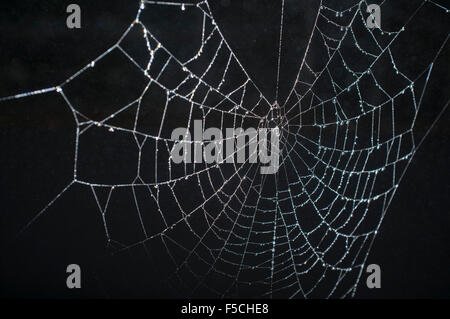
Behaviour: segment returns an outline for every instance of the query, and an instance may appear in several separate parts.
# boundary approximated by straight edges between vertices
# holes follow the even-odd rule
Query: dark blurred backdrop
[[[140,280],[140,276],[152,267],[139,259],[109,260],[105,255],[105,237],[101,220],[89,189],[76,185],[33,225],[17,238],[18,231],[71,181],[73,171],[74,121],[63,102],[48,94],[0,103],[0,199],[0,293],[2,297],[74,298],[85,297],[146,297],[173,296],[171,291],[153,281]],[[448,110],[433,128],[415,156],[393,200],[368,258],[368,263],[380,264],[382,271],[382,289],[368,290],[362,280],[355,295],[359,298],[381,298],[450,297],[450,216],[448,207],[449,183],[449,125]],[[0,97],[53,86],[67,78],[115,43],[136,15],[138,1],[76,1],[82,9],[82,28],[70,30],[65,25],[67,5],[74,1],[3,1],[0,5]],[[212,0],[211,8],[226,38],[256,83],[269,98],[274,96],[280,13],[280,2],[265,0]],[[280,97],[285,97],[295,78],[300,56],[304,53],[318,2],[287,0],[281,73]],[[437,60],[419,116],[417,135],[420,139],[449,98],[449,54],[447,45],[441,58]],[[412,34],[409,42],[415,50],[408,63],[421,60],[429,45],[425,40],[433,37],[435,30],[449,30],[448,20],[446,25],[423,26],[423,34]],[[384,25],[389,30],[389,16],[403,22],[421,1],[395,1],[395,11],[383,13]],[[83,270],[83,289],[69,291],[65,286],[65,266],[70,263],[79,263]],[[423,12],[429,16],[421,17],[432,25],[434,16],[442,12],[434,8]],[[163,16],[156,16],[153,24],[162,28],[172,22]],[[175,45],[181,36],[174,32],[171,42]],[[128,83],[123,87],[132,91],[138,83]],[[95,145],[91,145],[90,152],[95,152]]]

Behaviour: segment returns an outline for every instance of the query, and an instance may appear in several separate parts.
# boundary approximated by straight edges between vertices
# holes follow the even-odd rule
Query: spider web
[[[447,43],[448,36],[424,68],[412,75],[399,66],[400,55],[395,45],[408,28],[410,20],[426,7],[432,6],[449,13],[439,2],[423,1],[397,31],[367,28],[367,1],[357,1],[345,8],[322,0],[295,82],[285,101],[278,101],[281,57],[284,11],[288,8],[282,0],[276,94],[275,100],[270,102],[251,78],[222,34],[207,1],[195,3],[140,1],[136,18],[116,43],[86,66],[57,86],[7,97],[1,101],[54,92],[64,99],[76,122],[73,180],[24,227],[25,231],[74,184],[84,185],[91,190],[101,216],[108,245],[116,254],[138,246],[144,249],[163,282],[187,297],[208,293],[220,297],[251,295],[271,297],[346,297],[354,295],[372,244],[397,187],[422,140],[416,142],[414,126],[434,63]],[[274,175],[259,175],[260,164],[242,163],[172,163],[170,154],[175,142],[169,134],[177,125],[192,130],[194,121],[200,119],[205,127],[280,128],[280,170]],[[92,114],[83,99],[83,78],[92,74],[115,54],[138,74],[137,95],[101,114]],[[127,136],[135,148],[135,176],[125,178],[109,171],[105,177],[86,173],[84,143],[98,136],[91,133]],[[177,15],[193,14],[192,24],[200,26],[200,34],[193,42],[200,44],[193,54],[175,53],[157,37],[158,31],[148,27],[146,13],[157,7],[169,8]],[[120,211],[126,217],[138,219],[132,238],[124,238],[110,225],[109,216],[114,204],[115,193],[127,191],[132,205]],[[191,141],[196,150],[208,142]]]

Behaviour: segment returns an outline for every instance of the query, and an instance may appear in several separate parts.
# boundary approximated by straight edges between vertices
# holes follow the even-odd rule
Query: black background
[[[88,189],[76,185],[64,198],[71,206],[58,202],[34,224],[18,236],[20,229],[72,179],[74,124],[70,114],[51,97],[37,96],[24,99],[2,102],[0,106],[1,188],[0,223],[1,242],[0,287],[2,297],[62,298],[95,297],[151,297],[172,296],[167,287],[158,287],[158,283],[142,280],[141,284],[156,287],[153,295],[145,294],[130,277],[149,266],[139,260],[132,266],[126,261],[105,259],[103,227]],[[449,124],[447,111],[432,130],[415,156],[391,204],[368,258],[368,263],[380,264],[382,271],[382,289],[367,290],[363,276],[356,294],[356,298],[375,298],[450,297],[450,248],[448,197]],[[0,97],[52,86],[61,82],[115,43],[135,16],[138,4],[133,1],[77,1],[82,9],[82,28],[71,30],[65,27],[67,1],[3,1],[0,7],[0,72],[1,76]],[[267,96],[273,96],[276,76],[280,6],[278,1],[223,1],[211,1],[212,10],[224,34],[248,71]],[[293,83],[299,61],[295,56],[304,52],[317,1],[287,1],[284,41],[282,61],[281,78],[282,83]],[[448,98],[448,47],[443,58],[436,63],[420,115],[424,121],[423,127],[428,127]],[[77,263],[87,270],[83,275],[83,289],[69,291],[65,286],[65,266],[71,263]],[[408,16],[420,1],[403,1],[402,11],[396,13],[400,19]],[[418,59],[428,46],[419,39],[412,36]],[[436,10],[425,11],[431,23]],[[285,96],[290,85],[282,86],[280,95]],[[115,278],[116,283],[109,285],[103,278]],[[448,24],[434,27],[448,29]],[[163,17],[154,24],[166,22]]]

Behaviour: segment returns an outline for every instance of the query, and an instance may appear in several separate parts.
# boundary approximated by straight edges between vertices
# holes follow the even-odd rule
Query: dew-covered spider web
[[[350,297],[354,295],[374,239],[400,182],[422,140],[415,137],[415,125],[435,62],[446,49],[448,37],[448,20],[445,20],[446,36],[430,47],[414,70],[406,68],[402,62],[416,45],[402,40],[408,30],[418,28],[415,19],[427,9],[448,19],[448,8],[440,1],[421,1],[395,31],[368,27],[367,1],[320,1],[304,54],[297,57],[299,68],[294,84],[280,81],[281,51],[291,44],[283,39],[283,17],[290,9],[290,0],[279,1],[281,7],[279,48],[275,99],[266,97],[245,67],[227,41],[213,15],[208,1],[185,3],[146,1],[137,3],[137,16],[115,44],[67,79],[52,87],[3,98],[0,101],[26,98],[32,95],[52,94],[69,108],[76,123],[73,180],[24,227],[25,232],[76,184],[90,189],[102,219],[107,246],[116,254],[138,247],[143,249],[155,267],[148,270],[181,296],[235,297],[247,296],[306,298],[317,297]],[[205,128],[280,128],[279,171],[272,175],[261,175],[259,163],[188,163],[174,164],[170,155],[175,142],[171,137],[172,129],[185,126],[192,134],[194,120],[202,120]],[[159,10],[175,18],[182,17],[198,30],[197,37],[188,39],[194,49],[168,47],[158,35],[165,25],[150,27],[152,15]],[[124,79],[133,78],[135,92],[108,92],[109,101],[99,112],[92,112],[92,105],[102,100],[101,91],[108,87],[108,81],[122,81],[102,78],[109,68],[124,68]],[[108,140],[108,148],[114,152],[126,152],[128,171],[102,170],[102,162],[95,164],[89,159],[102,152],[100,148],[85,146],[94,140]],[[112,226],[111,215],[114,210],[120,214],[128,231],[123,232],[117,222]],[[88,87],[85,80],[94,76],[102,79],[101,87]],[[281,86],[291,87],[288,95],[279,100],[278,91]],[[207,145],[208,141],[189,141],[195,150]],[[382,11],[393,0],[378,2]],[[438,106],[441,111],[435,121],[448,107],[448,102]]]

